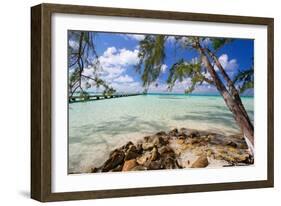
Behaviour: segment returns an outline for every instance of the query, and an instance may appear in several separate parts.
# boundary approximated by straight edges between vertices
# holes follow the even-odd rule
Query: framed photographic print
[[[274,178],[273,149],[273,19],[267,18],[144,10],[49,4],[41,4],[31,8],[31,131],[31,197],[42,202],[99,198],[227,190],[273,187]]]

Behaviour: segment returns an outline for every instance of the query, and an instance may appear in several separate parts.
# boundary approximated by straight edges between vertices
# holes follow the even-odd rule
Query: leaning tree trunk
[[[247,143],[252,154],[253,154],[254,136],[254,129],[252,123],[250,122],[248,117],[241,108],[238,101],[232,98],[231,94],[228,91],[218,76],[214,68],[211,64],[207,56],[202,47],[198,44],[197,49],[201,55],[203,64],[206,67],[212,78],[216,87],[220,93],[224,100],[227,106],[232,113],[235,120],[237,124],[240,128],[243,133],[245,138],[246,138],[246,141],[249,140]]]
[[[242,102],[238,91],[235,86],[233,82],[225,71],[223,67],[216,56],[208,49],[207,50],[208,54],[209,54],[218,68],[226,82],[229,89],[230,93],[232,96],[235,101],[236,99],[236,101],[241,109],[245,115],[246,116],[248,117],[248,121],[251,122],[246,111]]]

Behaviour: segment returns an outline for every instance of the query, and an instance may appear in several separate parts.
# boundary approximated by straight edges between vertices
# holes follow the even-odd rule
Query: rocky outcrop
[[[209,163],[208,160],[207,156],[208,155],[204,154],[202,155],[192,164],[191,168],[203,168],[207,167]]]
[[[136,167],[137,165],[138,167],[138,165],[135,159],[133,159],[125,161],[123,167],[122,166],[122,171],[129,171]]]
[[[146,136],[140,141],[136,143],[129,142],[123,146],[112,151],[106,161],[98,168],[93,167],[90,172],[108,172],[131,171],[153,170],[166,169],[191,168],[205,168],[212,164],[213,160],[222,161],[224,166],[245,165],[254,164],[253,158],[248,151],[246,143],[241,134],[228,136],[205,131],[192,130],[184,128],[179,129],[175,128],[167,133],[162,131],[150,136]]]

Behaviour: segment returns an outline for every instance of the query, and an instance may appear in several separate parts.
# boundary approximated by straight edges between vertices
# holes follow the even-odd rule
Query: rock
[[[248,155],[248,157],[246,157],[246,158],[243,162],[243,163],[248,164],[254,164],[254,157],[252,155]]]
[[[180,128],[179,133],[184,134],[188,136],[189,136],[189,131],[191,131],[186,128]]]
[[[107,172],[113,169],[118,166],[118,165],[123,163],[125,155],[123,151],[118,151],[118,150],[114,152],[113,153],[110,157],[103,165],[101,168],[102,172]]]
[[[169,142],[168,136],[162,136],[158,137],[159,146],[167,145]]]
[[[144,165],[146,161],[147,163],[148,159],[149,161],[151,157],[151,153],[149,152],[144,153],[141,157],[140,155],[136,160],[139,165]]]
[[[209,143],[204,140],[205,139],[200,139],[199,143],[198,144],[199,147],[204,146],[205,146]]]
[[[172,130],[168,133],[169,136],[173,136],[177,137],[178,135],[178,129],[176,128]]]
[[[176,140],[177,144],[184,144],[185,142],[185,140],[183,139],[178,139]]]
[[[206,137],[211,134],[213,133],[209,131],[197,131],[199,132],[199,136],[204,137],[202,136]]]
[[[189,139],[188,142],[185,143],[196,144],[197,144],[201,141],[200,140],[199,138],[195,138],[193,139]]]
[[[143,165],[146,166],[150,164],[150,162],[151,162],[159,158],[160,155],[157,149],[157,147],[153,147],[153,148],[149,153],[148,151],[143,154],[143,155],[138,157],[136,160],[139,165]]]
[[[130,147],[134,145],[130,140],[127,144],[122,147],[121,148],[121,149],[125,149],[126,150],[130,148]]]
[[[244,139],[241,135],[237,134],[238,135],[233,135],[227,136],[220,134],[210,134],[207,136],[209,139],[209,143],[215,145],[231,146],[240,149],[247,149],[248,147],[245,140]]]
[[[180,160],[178,159],[175,160],[175,161],[177,168],[184,168],[182,165]]]
[[[211,134],[207,136],[209,139],[209,143],[215,145],[227,145],[226,142],[226,136],[219,134]]]
[[[177,164],[175,159],[169,156],[165,156],[162,160],[162,167],[165,169],[173,169],[178,168]]]
[[[167,153],[173,153],[173,151],[171,147],[169,146],[163,146],[159,148],[158,151],[160,155]]]
[[[145,150],[151,150],[154,146],[154,144],[150,142],[146,143],[143,143],[142,145],[142,149]]]
[[[209,157],[211,157],[212,154],[214,154],[213,150],[209,149],[206,150],[206,155]]]
[[[184,139],[188,138],[188,136],[180,134],[177,138],[180,140],[186,140]]]
[[[138,165],[137,164],[137,163],[135,159],[133,159],[125,161],[123,167],[122,166],[122,171],[129,171]]]
[[[143,149],[148,150],[148,149],[152,149],[152,146],[162,147],[160,146],[165,145],[169,143],[169,142],[166,136],[162,137],[163,136],[154,135],[152,136],[146,136],[145,141],[143,144]]]
[[[179,131],[179,135],[178,138],[181,139],[185,139],[189,137],[190,135],[190,131],[189,130],[185,128],[181,128]]]
[[[115,150],[111,151],[109,155],[110,157],[115,153],[121,150],[119,149],[113,149]]]
[[[253,164],[254,160],[252,156],[250,156],[246,149],[248,148],[242,134],[228,136],[208,131],[200,131],[183,128],[179,130],[176,128],[167,133],[163,131],[157,133],[153,135],[147,136],[138,141],[136,145],[132,142],[128,142],[121,147],[112,151],[107,161],[100,167],[92,167],[90,171],[94,173],[97,172],[133,171],[147,170],[168,169],[174,169],[186,167],[197,168],[202,168],[207,167],[212,159],[221,160],[233,166],[238,165],[246,165]],[[198,157],[195,161],[187,160],[188,159],[183,160],[181,155],[185,155],[185,152],[190,153]]]
[[[143,166],[139,165],[131,169],[131,171],[142,171],[147,170],[147,168]]]
[[[138,143],[136,146],[136,151],[137,149],[138,154],[142,154],[143,150],[142,145],[142,143]]]
[[[154,161],[150,162],[150,163],[147,168],[150,170],[153,170],[162,169],[162,161],[160,160],[156,160],[158,161]]]
[[[159,155],[160,156],[156,147],[154,147],[151,152],[151,156],[150,160],[153,161],[157,159],[158,159]]]
[[[127,160],[134,159],[139,156],[138,150],[137,150],[136,146],[132,145],[130,147],[126,152],[124,160],[126,161]]]
[[[161,137],[157,136],[151,136],[150,141],[154,146],[158,146],[163,143],[163,139]]]
[[[166,136],[167,134],[163,131],[161,131],[155,134],[158,136]]]
[[[203,168],[207,167],[209,163],[208,160],[207,156],[208,155],[204,154],[202,155],[192,164],[191,168]]]
[[[119,165],[113,169],[109,171],[112,172],[118,172],[122,171],[123,165],[124,164],[121,164]]]
[[[195,131],[191,131],[189,137],[191,138],[200,137],[200,133],[198,131],[194,130]]]
[[[150,136],[146,136],[142,139],[144,139],[144,142],[149,142],[149,141],[151,137]]]
[[[99,171],[99,169],[95,167],[94,167],[92,168],[91,169],[91,173],[95,173]]]

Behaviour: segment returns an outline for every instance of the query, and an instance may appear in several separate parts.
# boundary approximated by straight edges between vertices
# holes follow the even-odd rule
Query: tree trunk
[[[245,115],[246,116],[248,117],[249,123],[250,121],[250,120],[242,102],[238,91],[237,90],[233,82],[225,71],[218,59],[208,48],[207,51],[208,53],[214,61],[216,65],[220,71],[223,77],[227,83],[227,85],[229,89],[230,93],[235,100],[236,100],[239,106]]]
[[[244,135],[244,137],[246,136],[251,144],[254,145],[254,130],[253,126],[249,120],[248,115],[244,113],[244,112],[239,105],[238,101],[232,98],[231,94],[228,91],[218,76],[214,68],[211,64],[205,52],[201,46],[197,44],[197,50],[198,50],[202,57],[202,61],[204,65],[207,69],[211,76],[213,80],[215,85],[223,98],[227,106],[232,113],[235,120],[237,124],[240,128]],[[252,150],[251,146],[249,146],[251,151]]]

